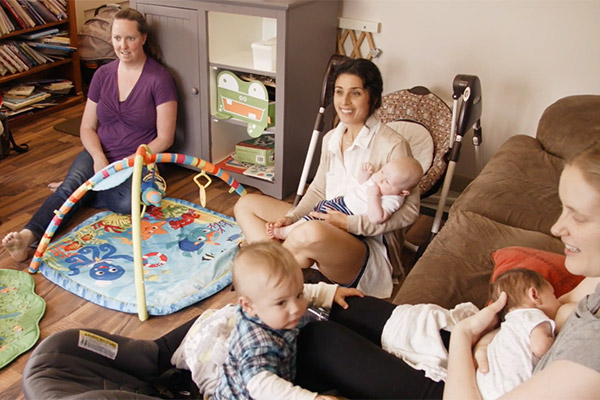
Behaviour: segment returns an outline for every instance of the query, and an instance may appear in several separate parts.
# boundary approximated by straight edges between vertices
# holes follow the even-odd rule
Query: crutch
[[[473,130],[473,141],[475,152],[477,167],[480,171],[482,167],[479,145],[481,144],[482,138],[480,120],[482,109],[481,86],[478,76],[470,75],[458,75],[454,78],[453,85],[453,112],[450,139],[450,144],[451,150],[447,169],[440,198],[437,207],[431,231],[431,235],[427,244],[432,240],[439,231],[443,214],[456,164],[459,160],[462,141],[465,134],[472,128]],[[421,246],[423,250],[419,249],[421,254],[426,246]]]
[[[329,81],[332,76],[335,67],[344,61],[348,59],[348,57],[337,54],[335,54],[330,57],[323,80],[322,85],[321,96],[319,106],[319,110],[315,122],[314,127],[305,160],[296,196],[294,202],[294,207],[298,204],[303,195],[315,150],[318,142],[319,136],[324,126],[324,113],[329,104],[330,98],[332,96],[328,96]]]

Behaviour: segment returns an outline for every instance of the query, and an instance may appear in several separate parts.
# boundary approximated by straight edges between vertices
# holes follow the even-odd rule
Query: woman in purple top
[[[91,82],[80,128],[80,136],[84,149],[76,158],[63,182],[45,202],[22,231],[8,233],[1,242],[16,261],[27,260],[29,247],[38,241],[53,217],[54,213],[77,188],[97,172],[111,163],[133,155],[140,144],[147,144],[154,153],[164,152],[172,145],[175,132],[177,105],[177,92],[172,76],[158,61],[159,49],[151,39],[149,27],[143,15],[134,9],[124,9],[115,14],[112,26],[112,42],[118,59],[98,69]],[[117,187],[103,191],[89,192],[70,211],[70,216],[83,203],[98,208],[105,208],[118,213],[129,213],[131,205],[131,177]]]

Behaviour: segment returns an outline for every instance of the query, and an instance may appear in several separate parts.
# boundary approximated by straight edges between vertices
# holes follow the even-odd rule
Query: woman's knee
[[[236,218],[254,213],[257,205],[263,195],[253,194],[247,194],[240,197],[234,206],[234,215]]]
[[[61,185],[57,188],[56,192],[67,197],[94,175],[93,160],[87,151],[82,151],[75,159],[71,165],[68,172]]]
[[[119,187],[105,191],[96,192],[96,197],[92,204],[96,208],[105,208],[113,212],[120,214],[131,214],[131,195],[130,182],[127,181]]]

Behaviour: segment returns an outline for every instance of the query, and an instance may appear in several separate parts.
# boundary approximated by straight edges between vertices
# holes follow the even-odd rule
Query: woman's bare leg
[[[292,208],[292,205],[283,201],[268,196],[256,194],[248,194],[243,196],[239,199],[234,207],[234,214],[236,219],[244,234],[246,240],[248,243],[270,239],[266,230],[266,223],[282,217]]]
[[[333,282],[344,284],[351,284],[356,277],[364,263],[367,249],[364,242],[352,235],[332,225],[322,221],[307,221],[291,231],[288,237],[284,242],[284,246],[289,249],[303,268],[308,268],[316,261],[320,272]]]
[[[4,247],[9,253],[14,260],[20,262],[26,260],[28,257],[28,252],[30,245],[34,243],[36,239],[32,232],[28,229],[24,229],[19,232],[10,232],[3,238],[2,243]]]

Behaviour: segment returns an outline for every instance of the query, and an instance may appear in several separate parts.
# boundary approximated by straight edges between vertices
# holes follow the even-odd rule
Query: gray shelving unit
[[[232,120],[219,120],[216,116],[216,76],[220,70],[264,75],[276,81],[276,124],[267,131],[275,136],[275,179],[271,182],[231,172],[240,183],[257,188],[264,193],[281,199],[294,192],[297,187],[317,112],[322,80],[329,57],[335,52],[337,21],[339,2],[335,0],[310,1],[306,0],[174,0],[167,2],[156,0],[131,0],[130,5],[145,14],[155,33],[167,65],[174,75],[180,95],[175,151],[195,156],[216,164],[234,151],[236,142],[250,138],[246,132],[246,125]],[[251,43],[267,39],[272,36],[277,36],[275,71],[254,70]]]

